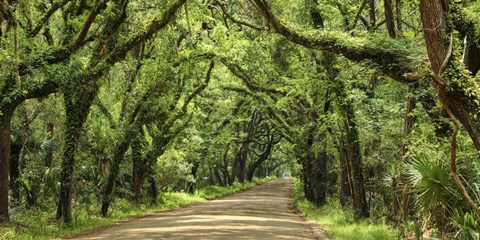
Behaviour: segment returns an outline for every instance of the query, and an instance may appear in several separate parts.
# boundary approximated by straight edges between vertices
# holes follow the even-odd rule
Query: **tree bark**
[[[250,121],[246,124],[245,125],[245,131],[247,135],[246,137],[241,144],[241,146],[238,155],[237,153],[238,161],[238,180],[240,183],[244,183],[246,174],[246,166],[249,150],[250,152],[250,144],[257,125],[259,123],[258,118],[258,113],[255,109],[252,113]]]
[[[4,222],[9,220],[9,215],[8,211],[9,201],[8,195],[9,185],[9,172],[10,150],[11,145],[10,132],[10,124],[12,115],[12,111],[5,112],[1,112],[4,114],[0,120],[0,182],[0,222]]]
[[[238,160],[239,162],[238,156],[236,156],[233,159],[232,165],[231,168],[231,172],[229,180],[229,185],[232,185],[235,181],[236,178],[238,174]],[[238,154],[238,150],[237,153],[236,155]]]
[[[12,204],[17,204],[21,202],[21,196],[20,185],[18,181],[20,177],[20,159],[22,148],[22,143],[16,142],[12,142],[10,152],[11,150],[10,167],[10,187],[12,191]]]
[[[225,185],[231,185],[230,181],[230,177],[228,169],[228,163],[229,163],[228,159],[228,155],[230,148],[230,144],[232,143],[227,143],[227,145],[223,155],[222,162],[222,173],[223,181]]]
[[[89,113],[91,105],[98,91],[98,88],[94,86],[85,87],[81,86],[83,90],[73,89],[74,88],[66,90],[64,94],[64,102],[66,115],[65,126],[64,148],[62,164],[60,195],[58,204],[57,215],[57,219],[63,218],[65,223],[70,224],[72,220],[72,198],[74,187],[74,177],[75,159],[79,141],[83,126]]]
[[[397,37],[396,36],[395,25],[395,20],[393,12],[393,4],[392,0],[384,0],[384,7],[386,24],[389,36],[393,38]]]
[[[159,192],[158,189],[155,178],[156,172],[154,168],[154,166],[150,165],[148,171],[147,169],[148,173],[147,180],[149,184],[150,202],[153,205],[157,204],[158,192]]]
[[[139,133],[132,142],[131,144],[132,160],[133,169],[132,170],[132,184],[131,182],[132,191],[134,194],[134,201],[137,202],[139,201],[141,197],[141,193],[142,181],[141,181],[143,173],[143,160],[141,152],[142,148],[142,139],[139,139],[145,137],[140,134]]]
[[[341,177],[340,180],[340,203],[342,206],[346,206],[350,201],[350,199],[354,199],[353,184],[352,185],[351,169],[350,165],[346,151],[347,151],[343,140],[341,136],[340,137],[338,147],[340,162]]]
[[[196,161],[192,162],[191,173],[193,177],[193,181],[188,183],[188,185],[187,192],[192,194],[194,193],[196,189],[196,185],[197,175],[198,169],[200,165],[200,162]]]
[[[402,23],[402,13],[401,4],[401,0],[395,0],[396,7],[395,8],[396,14],[395,19],[396,17],[396,35],[398,36],[402,36],[403,32]]]
[[[304,158],[301,162],[302,162],[302,173],[304,193],[305,197],[308,201],[313,202],[315,201],[315,197],[314,192],[312,181],[312,165],[308,158]],[[269,173],[271,173],[270,170]]]
[[[214,173],[217,180],[217,183],[221,186],[226,186],[224,182],[224,178],[223,180],[221,173],[220,175],[219,167],[218,166],[214,168]]]
[[[429,58],[434,74],[431,78],[431,82],[438,94],[443,107],[451,110],[452,114],[461,122],[469,134],[477,150],[480,150],[480,121],[476,114],[480,111],[479,103],[480,95],[477,91],[478,87],[471,77],[466,73],[464,67],[458,62],[460,61],[457,54],[453,52],[454,46],[453,34],[448,16],[448,5],[445,1],[435,0],[422,0],[420,3],[420,9],[426,45]]]
[[[342,114],[343,122],[343,128],[346,147],[351,169],[354,196],[353,201],[355,212],[356,217],[369,217],[369,212],[368,205],[366,199],[365,186],[363,174],[363,164],[361,152],[360,143],[358,137],[358,131],[356,127],[354,112],[351,103],[345,103],[340,106]],[[346,99],[345,94],[341,92],[338,96],[342,99]],[[340,89],[339,91],[345,91]]]
[[[375,27],[376,23],[376,7],[375,0],[369,0],[369,16],[370,28],[371,28]]]
[[[267,160],[270,155],[271,151],[273,147],[273,143],[271,142],[270,141],[266,149],[259,157],[254,163],[252,163],[248,170],[247,175],[247,179],[250,183],[253,179],[253,177],[256,170],[261,164]]]
[[[238,182],[243,183],[245,182],[246,169],[246,165],[249,149],[250,151],[250,142],[244,141],[241,145],[241,147],[238,154]]]
[[[102,202],[102,206],[101,211],[103,217],[107,217],[108,209],[113,198],[113,192],[116,179],[120,171],[120,163],[123,161],[125,152],[127,151],[133,138],[135,137],[134,133],[130,131],[125,131],[124,136],[121,142],[116,146],[113,158],[111,162],[109,174]]]
[[[448,6],[444,6],[445,1],[437,0],[420,0],[420,8],[421,18],[424,29],[424,36],[427,48],[429,59],[434,73],[438,76],[443,73],[444,67],[441,69],[444,62],[447,58],[447,53],[449,50],[450,40],[449,31],[446,24],[447,20],[447,11]]]
[[[314,203],[318,206],[322,206],[326,203],[328,174],[327,167],[327,157],[326,146],[321,146],[321,149],[319,153],[317,153],[314,159],[313,166],[314,170],[313,174],[315,184],[314,191],[315,199]],[[326,142],[324,141],[321,145],[326,145]]]
[[[467,72],[464,66],[458,63],[461,61],[458,56],[454,51],[454,38],[448,1],[434,0],[420,0],[420,10],[428,56],[434,73],[430,80],[438,93],[440,101],[448,114],[455,127],[452,135],[451,144],[451,172],[457,186],[462,193],[463,197],[472,208],[478,213],[480,213],[480,209],[469,195],[461,179],[458,175],[456,167],[456,138],[459,128],[457,120],[461,122],[469,134],[477,150],[480,150],[480,121],[477,117],[477,113],[480,112],[480,95],[477,84]]]

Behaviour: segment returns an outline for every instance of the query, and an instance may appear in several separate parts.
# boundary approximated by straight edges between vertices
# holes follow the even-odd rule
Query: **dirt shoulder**
[[[294,239],[299,240],[315,238],[307,222],[300,216],[294,212],[292,194],[293,187],[290,179],[277,179],[262,185],[254,187],[246,191],[220,199],[204,202],[172,211],[158,213],[136,220],[118,223],[111,227],[75,238],[76,239],[206,239],[212,240],[219,239]]]

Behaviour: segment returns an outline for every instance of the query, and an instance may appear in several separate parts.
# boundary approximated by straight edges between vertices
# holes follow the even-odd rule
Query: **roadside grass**
[[[328,202],[325,206],[317,207],[303,198],[303,187],[301,181],[298,179],[294,179],[295,187],[294,198],[295,196],[295,204],[297,207],[307,219],[315,222],[320,228],[325,230],[328,233],[325,239],[341,240],[349,240],[353,239],[358,240],[390,240],[398,238],[398,232],[384,224],[374,224],[366,220],[355,220],[353,212],[342,208],[338,201]]]
[[[207,186],[198,190],[196,193],[196,195],[204,199],[210,200],[213,199],[223,196],[228,195],[248,189],[252,187],[269,181],[274,179],[274,177],[268,177],[261,179],[255,178],[250,182],[246,182],[242,184],[236,182],[231,185],[232,186],[226,187],[222,187],[217,185]]]
[[[85,232],[105,227],[119,221],[124,221],[153,213],[169,210],[192,204],[211,199],[217,198],[244,190],[274,179],[269,177],[264,179],[259,179],[255,178],[252,182],[247,182],[243,184],[235,183],[230,187],[209,186],[198,189],[194,194],[189,194],[182,192],[170,192],[162,193],[159,197],[157,205],[141,204],[133,204],[127,200],[123,199],[116,199],[111,206],[108,219],[100,216],[100,203],[88,204],[75,204],[72,222],[69,226],[65,225],[60,221],[55,221],[55,205],[47,206],[42,206],[43,210],[35,209],[16,208],[11,210],[11,221],[8,225],[0,226],[0,240],[33,240],[56,239],[76,235]]]

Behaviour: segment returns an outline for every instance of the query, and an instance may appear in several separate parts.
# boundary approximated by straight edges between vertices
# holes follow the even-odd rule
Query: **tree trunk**
[[[384,5],[384,9],[386,25],[388,33],[390,37],[395,38],[396,36],[395,24],[395,20],[393,10],[393,1],[391,0],[383,0]]]
[[[314,192],[314,203],[318,206],[324,205],[326,203],[327,187],[327,183],[328,179],[327,177],[328,173],[327,168],[327,157],[326,146],[322,146],[320,152],[314,158],[313,167],[314,171],[313,172]],[[326,145],[326,143],[321,144]]]
[[[368,217],[369,213],[365,193],[363,173],[363,166],[360,146],[358,138],[358,132],[355,124],[353,106],[348,102],[341,102],[340,99],[344,100],[347,99],[346,94],[345,87],[343,83],[337,80],[338,70],[334,67],[336,62],[336,56],[332,53],[324,52],[323,57],[324,58],[323,62],[316,58],[317,68],[322,65],[324,66],[327,72],[328,79],[335,83],[332,90],[336,93],[338,104],[343,117],[345,144],[345,152],[347,157],[345,159],[352,164],[345,166],[351,166],[351,172],[353,184],[353,200],[356,217]],[[321,155],[324,155],[324,162],[320,165],[325,175],[321,181],[325,180],[325,186],[321,186],[326,194],[327,171],[326,160],[326,146],[321,146],[323,147]],[[324,114],[328,113],[329,104],[327,99],[324,108]],[[312,15],[312,22],[318,22],[318,19]],[[317,24],[316,25],[322,28],[325,26]],[[342,172],[342,179],[345,180],[343,174]],[[391,4],[391,0],[383,0],[386,1],[390,1]],[[393,20],[393,12],[392,14],[392,22]]]
[[[231,174],[229,180],[229,185],[232,185],[234,183],[236,176],[237,178],[238,172],[239,159],[236,155],[235,158],[233,160],[231,170],[232,168]]]
[[[316,136],[316,129],[317,131],[316,123],[313,123],[310,127],[308,134],[307,142],[305,152],[307,153],[307,157],[306,161],[308,165],[309,169],[306,175],[309,177],[308,182],[311,189],[309,189],[311,195],[309,200],[314,203],[318,206],[324,205],[326,201],[327,185],[327,162],[326,146],[325,137],[323,133],[319,138],[322,143],[318,143]],[[315,146],[320,144],[319,151],[315,151]],[[313,120],[318,118],[315,114],[312,117]]]
[[[249,149],[249,147],[250,143],[245,141],[242,144],[238,154],[238,180],[240,183],[244,183],[245,179],[246,171],[246,165]]]
[[[311,181],[312,177],[311,176],[312,168],[311,161],[310,161],[307,159],[303,159],[302,162],[302,177],[303,181],[304,193],[306,199],[311,202],[314,202],[315,198],[314,199],[314,194],[313,187]]]
[[[10,132],[10,124],[11,120],[12,112],[3,112],[4,115],[0,119],[0,222],[9,221],[9,215],[8,211],[9,201],[8,195],[9,186],[9,172],[10,150],[11,145]]]
[[[225,186],[225,184],[223,180],[219,170],[218,167],[218,166],[214,168],[214,173],[217,180],[217,183],[221,186]]]
[[[344,128],[343,126],[346,147],[350,164],[352,176],[353,188],[354,195],[353,204],[354,202],[355,215],[358,217],[368,217],[369,215],[368,205],[366,199],[365,186],[363,174],[363,164],[361,152],[360,143],[358,137],[358,131],[356,127],[355,119],[354,115],[353,106],[349,103],[341,104]],[[341,94],[338,96],[345,96],[345,94]]]
[[[456,135],[458,132],[458,127],[457,120],[461,122],[469,134],[477,150],[480,151],[480,119],[476,116],[480,110],[478,86],[466,70],[464,65],[460,64],[459,54],[455,54],[454,39],[454,33],[452,29],[451,16],[449,8],[448,1],[434,0],[420,0],[420,7],[421,18],[423,26],[426,45],[429,58],[434,75],[430,80],[437,91],[441,102],[455,126],[451,141],[451,148],[450,165],[451,173],[457,186],[461,192],[463,197],[472,208],[478,213],[480,213],[480,209],[470,196],[457,172],[456,163]]]
[[[131,182],[132,191],[134,194],[134,201],[137,202],[140,200],[141,194],[142,181],[143,169],[143,160],[141,152],[142,146],[141,139],[139,139],[144,137],[140,134],[138,134],[138,136],[133,140],[131,144],[132,160],[133,167],[132,172],[132,184]]]
[[[21,202],[21,196],[20,185],[18,181],[20,177],[20,159],[22,148],[22,143],[18,142],[12,142],[11,144],[10,173],[10,185],[12,192],[12,202],[11,200],[12,205],[17,204]]]
[[[395,25],[395,21],[393,13],[393,5],[392,0],[384,0],[384,7],[386,24],[389,36],[393,38],[397,37],[396,36]]]
[[[149,190],[151,202],[152,206],[153,205],[157,204],[158,192],[158,188],[156,183],[155,176],[156,171],[154,170],[152,165],[149,165],[147,180],[149,184]]]
[[[350,201],[350,199],[353,199],[353,186],[352,182],[350,166],[348,158],[346,151],[345,145],[342,138],[340,137],[338,148],[340,161],[341,176],[340,181],[340,202],[342,206],[346,206]]]
[[[192,194],[194,193],[196,189],[196,185],[197,175],[198,169],[201,163],[195,160],[192,164],[191,173],[193,177],[193,181],[189,182],[188,185],[187,192]]]
[[[223,168],[222,169],[223,181],[225,185],[231,185],[230,180],[230,178],[228,168],[228,154],[230,147],[230,143],[228,143],[223,156],[222,163]]]
[[[116,146],[115,151],[113,158],[111,162],[109,174],[102,202],[102,209],[101,207],[102,216],[105,217],[107,216],[109,206],[113,198],[113,192],[116,179],[120,171],[120,165],[124,158],[125,153],[129,147],[133,137],[135,137],[133,132],[126,131],[122,141]]]
[[[446,2],[438,0],[423,0],[419,2],[422,22],[424,29],[424,33],[427,50],[432,69],[435,75],[432,79],[431,82],[436,89],[443,107],[450,110],[455,117],[460,121],[470,135],[476,149],[480,152],[480,118],[477,118],[477,113],[480,112],[480,108],[477,103],[480,97],[476,91],[478,87],[472,77],[467,74],[463,65],[459,64],[460,59],[457,54],[453,53],[455,50],[453,32],[449,27],[448,10],[448,5],[444,6]]]
[[[255,131],[256,126],[258,123],[258,115],[256,110],[255,109],[252,113],[250,121],[245,127],[245,131],[247,135],[245,139],[241,144],[241,147],[239,151],[238,158],[239,156],[238,163],[238,180],[240,183],[244,183],[246,174],[246,166],[249,150],[250,152],[250,143],[252,138]]]
[[[395,6],[396,16],[396,35],[398,36],[402,36],[403,32],[402,25],[402,17],[401,4],[401,0],[395,0],[396,8]]]
[[[79,92],[77,89],[69,89],[64,92],[64,101],[66,116],[65,125],[64,148],[62,164],[61,180],[60,193],[57,211],[57,219],[63,218],[65,223],[70,224],[72,219],[72,198],[74,187],[74,178],[75,158],[77,149],[83,126],[89,113],[91,105],[99,89],[94,86],[90,86],[86,90],[83,85],[84,90]]]
[[[342,124],[343,134],[341,134],[340,146],[344,147],[346,159],[348,164],[346,165],[349,169],[351,184],[350,188],[353,199],[353,204],[356,217],[368,217],[369,213],[368,204],[366,200],[365,186],[363,172],[363,162],[360,144],[358,137],[358,130],[356,126],[353,105],[347,99],[345,86],[343,82],[337,80],[337,71],[334,67],[336,60],[336,56],[330,53],[324,55],[326,64],[327,74],[330,80],[334,81],[335,85],[332,87],[332,91],[336,93],[337,97],[336,100],[338,104],[342,119]]]
[[[250,183],[253,179],[253,178],[255,171],[261,164],[267,160],[270,155],[273,145],[272,141],[271,143],[270,141],[266,149],[260,156],[249,168],[247,174],[247,179]]]
[[[375,0],[369,0],[369,13],[370,27],[371,29],[375,27],[376,23],[376,7]]]
[[[448,11],[444,5],[445,2],[440,0],[420,0],[420,8],[421,18],[424,29],[424,36],[428,52],[429,59],[434,73],[438,76],[443,72],[442,65],[446,58],[450,43],[450,36],[447,34],[451,31],[446,29],[447,16],[447,11]]]

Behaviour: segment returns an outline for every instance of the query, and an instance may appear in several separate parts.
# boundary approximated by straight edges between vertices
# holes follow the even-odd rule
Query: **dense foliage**
[[[158,205],[166,192],[195,192],[197,188],[213,185],[227,186],[259,177],[293,175],[302,179],[303,196],[316,206],[342,206],[357,219],[388,222],[405,237],[435,236],[445,238],[478,239],[480,232],[480,165],[478,154],[480,147],[480,92],[477,73],[480,68],[480,3],[476,1],[404,0],[321,1],[315,0],[37,0],[1,0],[0,9],[0,220],[15,222],[27,212],[51,215],[52,220],[70,224],[85,208],[78,206],[94,206],[104,218],[117,201]]]

